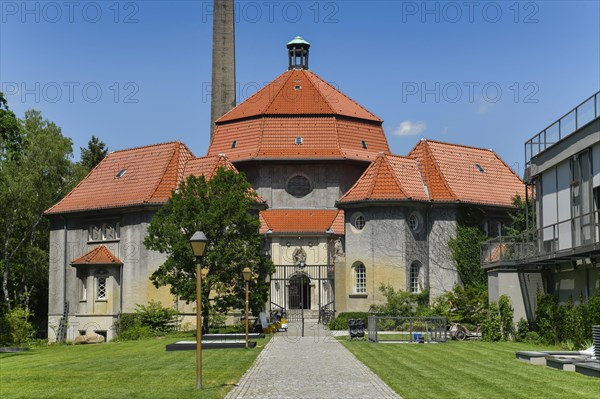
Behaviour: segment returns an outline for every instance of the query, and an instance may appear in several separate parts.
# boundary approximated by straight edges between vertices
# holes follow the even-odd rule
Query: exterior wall
[[[336,308],[337,312],[368,311],[372,304],[383,303],[385,299],[379,290],[380,284],[390,284],[396,289],[406,290],[406,249],[404,244],[406,239],[406,231],[405,212],[403,208],[381,207],[365,207],[365,208],[345,210],[346,253],[344,265],[336,263]],[[366,270],[366,293],[355,293],[354,267],[359,262],[364,263]],[[362,214],[365,220],[365,227],[361,230],[356,229],[353,224],[354,220],[358,214]]]
[[[513,320],[515,324],[522,318],[529,320],[533,320],[536,306],[536,298],[538,290],[544,293],[544,286],[541,273],[537,272],[526,273],[513,270],[496,270],[488,272],[488,297],[490,302],[498,302],[500,295],[506,295],[510,298],[513,309]]]
[[[267,202],[270,209],[307,209],[311,208],[322,209],[335,209],[335,203],[356,181],[368,165],[355,164],[331,163],[269,163],[253,165],[235,165],[246,174],[253,187]],[[297,175],[302,175],[308,178],[311,183],[312,191],[304,197],[297,198],[287,193],[286,188],[287,181]]]
[[[332,275],[329,270],[333,270],[333,266],[328,257],[328,250],[332,245],[330,236],[322,235],[298,236],[285,235],[281,236],[272,236],[270,246],[272,260],[275,264],[276,270],[271,279],[271,301],[289,310],[289,278],[301,273],[310,279],[310,310],[318,311],[320,307],[334,300]],[[301,249],[306,253],[306,264],[304,268],[296,267],[294,260],[294,251]],[[318,313],[310,315],[318,317]]]
[[[457,212],[455,208],[451,207],[431,207],[429,214],[429,231],[428,235],[429,251],[428,255],[430,295],[434,298],[447,291],[451,291],[456,284],[462,284],[455,264],[452,258],[450,249],[447,242],[456,235],[457,221],[456,223]]]
[[[587,260],[580,260],[574,265],[570,262],[566,262],[557,267],[557,271],[553,272],[552,277],[552,285],[550,288],[554,294],[558,297],[560,303],[564,303],[571,297],[575,303],[579,302],[580,297],[587,298],[593,296],[600,291],[600,266],[594,267],[592,263]]]
[[[51,342],[56,339],[56,329],[62,316],[65,299],[69,304],[69,322],[67,332],[67,339],[72,339],[81,332],[106,331],[107,339],[111,340],[114,336],[113,324],[119,312],[134,312],[137,304],[145,304],[152,300],[161,301],[164,306],[172,306],[176,303],[167,286],[156,290],[148,278],[166,260],[166,256],[155,251],[148,250],[143,244],[153,212],[146,211],[91,219],[94,215],[66,216],[66,246],[64,238],[64,218],[52,217],[50,238],[49,325],[48,335]],[[85,254],[102,243],[123,262],[123,266],[117,265],[87,265],[71,266],[71,261]],[[120,225],[120,239],[111,241],[88,241],[88,225],[95,221],[118,221]],[[97,280],[100,277],[106,278],[106,300],[97,300]],[[192,312],[193,304],[185,305],[180,302],[178,306],[180,312]],[[82,298],[82,280],[86,276],[86,298]]]
[[[417,203],[408,203],[404,205],[396,205],[381,207],[350,208],[345,210],[346,224],[346,255],[344,259],[338,259],[335,264],[336,308],[337,312],[356,311],[367,311],[372,304],[384,303],[385,299],[379,291],[380,284],[390,284],[396,289],[410,291],[410,266],[415,262],[420,265],[418,280],[419,290],[429,287],[432,298],[452,289],[460,280],[448,247],[448,240],[456,234],[456,210],[451,207],[433,207],[423,206]],[[355,287],[354,266],[360,261],[366,266],[367,278],[367,294],[354,294]],[[353,224],[355,217],[361,213],[367,222],[362,230],[356,229]],[[408,220],[411,215],[416,215],[420,226],[415,231],[409,227]]]

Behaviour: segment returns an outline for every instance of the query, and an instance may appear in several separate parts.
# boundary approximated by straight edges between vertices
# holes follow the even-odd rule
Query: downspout
[[[62,313],[61,318],[65,318],[63,321],[63,327],[60,333],[61,337],[56,337],[59,342],[64,342],[67,336],[66,329],[68,318],[68,309],[66,307],[67,301],[67,273],[68,261],[67,224],[67,220],[66,216],[62,216],[63,222],[63,246],[64,244],[63,253],[63,294]],[[66,308],[67,309],[66,315],[65,312]]]
[[[63,258],[63,308],[67,301],[67,273],[68,259],[67,261],[68,256],[67,235],[67,220],[65,216],[62,216],[63,222],[63,230],[64,234],[63,239],[64,249]]]

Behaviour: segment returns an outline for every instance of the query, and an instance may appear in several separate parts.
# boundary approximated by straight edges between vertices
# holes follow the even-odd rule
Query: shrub
[[[150,337],[155,336],[155,332],[148,326],[136,326],[128,329],[122,332],[118,337],[119,340],[137,340]]]
[[[171,308],[163,307],[160,301],[150,301],[147,306],[141,305],[137,305],[136,313],[140,320],[141,325],[150,327],[153,332],[164,333],[172,331],[174,328],[175,318],[177,314],[177,311]]]
[[[540,335],[536,332],[535,331],[531,331],[526,333],[524,340],[525,343],[536,344],[540,344],[542,343],[542,339]]]
[[[511,305],[511,302],[509,297],[505,295],[501,295],[498,302],[500,323],[500,329],[502,336],[502,340],[509,340],[514,336],[513,313],[513,309]]]
[[[369,313],[365,312],[348,312],[344,313],[341,313],[334,319],[330,321],[328,326],[330,330],[348,330],[348,321],[351,319],[362,319],[365,324],[365,328],[367,328],[368,318]]]
[[[124,332],[130,329],[142,326],[141,325],[141,321],[138,313],[121,313],[114,326],[117,334],[119,336]]]
[[[31,343],[33,331],[34,333],[33,327],[29,320],[31,316],[31,312],[22,308],[15,308],[5,314],[0,321],[0,340],[2,345],[11,345],[22,346]]]
[[[516,341],[521,342],[525,341],[528,333],[530,332],[529,324],[527,320],[523,318],[521,318],[518,323],[517,326],[517,330],[515,336]]]
[[[464,288],[457,284],[453,290],[447,294],[447,299],[453,310],[450,316],[453,322],[472,325],[480,325],[487,316],[487,310],[488,294],[486,290],[473,286]]]
[[[586,325],[589,326],[590,331],[587,333],[591,335],[591,326],[596,325],[600,325],[600,290],[594,296],[589,298],[588,302],[587,311],[587,321]]]
[[[535,322],[537,331],[542,339],[546,343],[554,344],[558,343],[557,318],[557,300],[552,294],[542,294],[538,292],[536,315]]]
[[[487,317],[483,322],[481,326],[482,340],[494,342],[502,340],[502,335],[500,329],[501,324],[498,305],[496,302],[491,302],[489,305]]]

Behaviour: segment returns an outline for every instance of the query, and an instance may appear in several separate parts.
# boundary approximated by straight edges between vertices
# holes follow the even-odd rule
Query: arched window
[[[366,293],[366,268],[364,264],[359,262],[360,263],[355,264],[354,269],[354,293],[361,294]]]
[[[420,264],[417,260],[411,264],[409,274],[409,291],[412,293],[417,293],[420,291],[419,288],[419,282]]]

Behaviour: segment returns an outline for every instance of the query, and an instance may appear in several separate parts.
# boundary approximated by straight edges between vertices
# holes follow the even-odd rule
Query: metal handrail
[[[525,167],[529,166],[532,158],[548,148],[586,124],[600,116],[600,90],[589,97],[530,139],[525,142]],[[592,100],[593,110],[593,116],[586,119],[582,119],[586,116],[582,107]],[[569,129],[566,123],[569,117],[574,117],[574,128]],[[553,138],[557,133],[557,139]]]
[[[502,236],[491,239],[481,244],[480,260],[483,265],[491,264],[503,261],[518,261],[543,255],[557,254],[562,251],[575,249],[592,244],[600,244],[600,211],[596,210],[567,220],[551,224],[524,234],[513,236]],[[567,231],[570,236],[570,245],[566,248],[561,248],[561,231]],[[570,225],[567,230],[560,227],[566,224]]]

